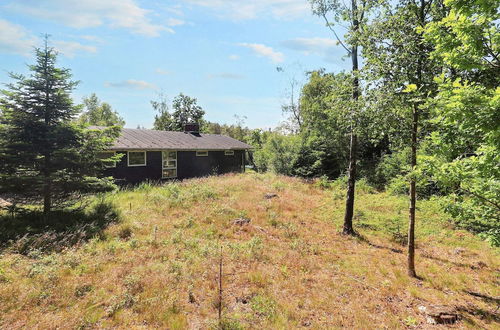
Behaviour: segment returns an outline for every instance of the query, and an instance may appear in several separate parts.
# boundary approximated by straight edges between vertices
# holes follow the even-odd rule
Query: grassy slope
[[[122,211],[123,222],[107,228],[105,239],[96,239],[62,253],[30,258],[16,254],[3,254],[0,261],[0,328],[22,327],[133,327],[206,328],[216,324],[217,284],[219,244],[223,246],[224,264],[224,313],[227,325],[249,328],[292,328],[306,326],[314,328],[350,327],[361,328],[401,328],[414,325],[428,327],[418,309],[419,305],[444,304],[462,307],[464,319],[454,327],[498,327],[498,302],[473,296],[464,291],[473,291],[491,297],[498,297],[498,270],[500,266],[499,253],[468,233],[451,229],[433,201],[423,201],[418,204],[417,242],[417,270],[423,281],[409,279],[406,275],[404,247],[391,240],[398,225],[405,231],[407,203],[405,199],[380,193],[359,192],[356,201],[356,225],[364,239],[353,239],[339,235],[343,210],[343,193],[336,188],[324,190],[296,179],[269,175],[246,174],[193,180],[154,188],[145,186],[134,191],[124,191],[110,196]],[[252,219],[250,225],[236,226],[230,222],[241,215]],[[274,191],[279,197],[268,200],[263,195]]]

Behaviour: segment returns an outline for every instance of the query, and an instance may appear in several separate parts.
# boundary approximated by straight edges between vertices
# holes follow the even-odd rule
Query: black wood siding
[[[233,156],[225,155],[224,151],[209,151],[207,156],[196,156],[196,151],[177,151],[177,178],[182,179],[234,172],[242,172],[244,150],[235,150]],[[123,155],[121,159],[114,168],[107,169],[105,175],[112,176],[116,179],[118,183],[128,183],[133,184],[148,180],[157,181],[162,180],[162,151],[146,151],[146,166],[127,166],[127,152],[116,152]]]
[[[236,150],[232,156],[226,156],[223,151],[209,151],[207,156],[196,156],[196,151],[178,151],[177,155],[178,159],[178,167],[177,171],[179,180],[180,179],[205,176],[216,174],[222,174],[232,172],[241,172],[242,164],[242,158],[244,151],[240,150]]]

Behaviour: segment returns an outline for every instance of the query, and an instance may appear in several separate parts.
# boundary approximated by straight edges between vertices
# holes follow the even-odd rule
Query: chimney
[[[184,132],[187,133],[195,134],[199,134],[199,124],[197,123],[188,123],[184,124]]]

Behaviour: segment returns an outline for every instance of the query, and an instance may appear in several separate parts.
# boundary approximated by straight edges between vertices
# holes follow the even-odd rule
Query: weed
[[[121,226],[118,232],[118,237],[121,239],[126,240],[132,237],[133,231],[132,227],[128,224],[126,224]]]
[[[418,320],[412,316],[408,316],[404,321],[405,325],[412,327],[413,327],[418,325]]]
[[[274,299],[267,295],[262,294],[258,294],[251,299],[250,306],[253,311],[257,316],[269,319],[275,318],[277,311],[277,305]]]
[[[331,182],[326,175],[323,175],[315,181],[315,186],[316,186],[321,189],[330,189],[332,188],[332,184]]]
[[[84,296],[93,289],[93,286],[89,284],[83,284],[78,286],[77,286],[75,290],[75,297],[80,298]]]
[[[278,214],[276,212],[270,211],[268,214],[268,223],[273,227],[278,227],[281,223],[278,219]]]
[[[238,321],[238,320],[227,317],[226,317],[219,320],[221,321],[214,322],[211,324],[210,329],[217,330],[242,330],[246,328]]]
[[[284,182],[280,181],[277,181],[272,184],[272,188],[276,190],[277,191],[283,191],[285,189],[286,185]]]
[[[390,219],[387,223],[385,227],[387,232],[391,235],[391,240],[397,243],[402,245],[406,245],[407,243],[407,236],[405,233],[405,229],[403,220],[399,217],[395,217]]]

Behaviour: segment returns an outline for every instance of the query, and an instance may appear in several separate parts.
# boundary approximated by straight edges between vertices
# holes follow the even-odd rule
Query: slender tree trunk
[[[44,187],[44,204],[43,213],[46,215],[48,215],[51,209],[52,203],[52,197],[51,199],[52,191],[52,187],[50,180],[47,180]]]
[[[412,277],[417,277],[415,269],[415,223],[416,201],[416,179],[412,174],[410,181],[410,188],[409,195],[410,199],[409,218],[408,241],[408,275]],[[411,169],[414,170],[417,164],[417,145],[418,123],[418,105],[414,102],[413,111],[412,133],[411,136]]]
[[[408,263],[407,267],[408,275],[415,278],[417,277],[415,266],[415,232],[416,210],[416,180],[412,172],[410,180],[410,188],[409,195],[410,201],[409,216],[408,239]],[[412,123],[411,136],[411,170],[414,171],[417,164],[417,147],[419,115],[419,101],[413,103]],[[420,88],[422,86],[423,64],[422,54],[424,53],[422,36],[420,34],[419,52],[420,54],[417,61],[417,92]],[[421,28],[425,27],[425,7],[426,5],[425,0],[420,0],[420,5],[418,14]]]
[[[355,233],[352,220],[353,219],[354,207],[355,191],[356,169],[357,135],[353,132],[351,132],[350,144],[350,148],[348,176],[348,185],[346,203],[346,209],[344,219],[343,234],[350,235],[354,235]]]
[[[344,217],[343,234],[350,235],[355,235],[352,222],[354,211],[355,187],[356,176],[357,146],[357,137],[355,129],[356,125],[354,116],[352,114],[351,118],[350,149],[349,156],[348,183],[346,201],[346,208]],[[352,68],[353,80],[353,92],[352,96],[354,101],[355,106],[357,106],[357,101],[359,98],[359,86],[358,69],[359,71],[358,62],[358,48],[355,44],[351,49]],[[353,30],[355,34],[359,29],[359,22],[357,16],[357,5],[356,0],[352,0],[351,4],[352,6]]]

